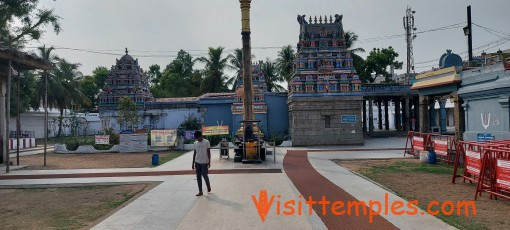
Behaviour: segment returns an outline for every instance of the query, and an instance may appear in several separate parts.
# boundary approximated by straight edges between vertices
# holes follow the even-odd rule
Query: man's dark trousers
[[[210,191],[210,184],[208,174],[208,164],[200,164],[196,162],[195,163],[195,167],[197,180],[199,191],[200,192],[202,192],[202,176],[203,176],[207,187]]]

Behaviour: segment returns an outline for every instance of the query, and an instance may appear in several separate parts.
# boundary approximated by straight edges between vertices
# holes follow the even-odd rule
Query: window
[[[325,128],[331,128],[331,116],[326,116],[324,117],[325,119]]]

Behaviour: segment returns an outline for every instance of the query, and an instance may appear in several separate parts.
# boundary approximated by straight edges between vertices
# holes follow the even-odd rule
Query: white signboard
[[[96,135],[95,138],[95,144],[109,144],[109,135]]]

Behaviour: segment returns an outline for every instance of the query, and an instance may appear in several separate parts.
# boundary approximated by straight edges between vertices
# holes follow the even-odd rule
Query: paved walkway
[[[323,176],[313,168],[308,159],[307,150],[301,150],[297,151],[289,151],[284,160],[284,168],[287,175],[306,200],[311,198],[324,204],[318,203],[312,206],[316,213],[319,213],[319,215],[329,229],[398,229],[381,216],[374,216],[373,220],[369,220],[369,216],[366,212],[358,217],[355,216],[354,212],[350,214],[345,213],[339,216],[340,211],[348,211],[347,204],[354,201],[358,201],[350,194],[346,192]],[[335,210],[336,214],[334,214],[332,208],[335,201],[342,202],[344,207],[340,207],[339,210]],[[361,214],[364,207],[357,209]],[[373,221],[373,223],[368,222]]]
[[[232,174],[214,174],[210,175],[213,192],[197,198],[193,195],[197,192],[195,176],[191,175],[169,175],[164,173],[190,172],[192,156],[190,152],[159,167],[142,169],[60,170],[14,171],[8,175],[23,176],[46,174],[71,174],[94,175],[90,173],[136,173],[128,176],[64,178],[16,179],[1,179],[6,174],[0,175],[0,186],[5,185],[69,184],[142,182],[147,181],[158,181],[163,182],[97,225],[93,229],[197,229],[206,227],[210,229],[324,229],[328,228],[356,229],[377,227],[381,229],[395,228],[408,229],[450,229],[451,227],[432,216],[399,216],[385,215],[376,218],[378,224],[368,224],[365,218],[345,216],[340,219],[321,219],[321,212],[316,210],[310,215],[283,215],[283,211],[290,211],[284,205],[286,201],[298,200],[307,194],[326,195],[333,200],[348,199],[363,201],[382,199],[387,191],[335,164],[329,159],[402,158],[403,150],[387,150],[391,148],[402,148],[405,143],[405,138],[375,138],[367,140],[365,146],[297,148],[278,148],[275,163],[269,160],[259,165],[246,165],[218,159],[218,150],[213,151],[212,170],[222,170],[234,172],[247,169],[267,170],[273,173],[260,173],[255,171]],[[263,223],[253,200],[260,202],[262,190],[266,190],[269,198],[274,195],[273,201]],[[300,150],[297,162],[290,160],[296,152],[290,151],[287,159],[283,160],[289,150]],[[390,201],[402,199],[390,193]],[[284,173],[272,170],[283,170]]]

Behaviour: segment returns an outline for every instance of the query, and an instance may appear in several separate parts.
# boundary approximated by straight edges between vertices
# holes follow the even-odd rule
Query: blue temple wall
[[[287,93],[268,93],[265,95],[265,99],[268,109],[267,116],[268,118],[266,123],[268,128],[267,133],[270,135],[267,137],[274,136],[281,136],[288,135],[289,127],[289,119],[287,99],[288,95]]]
[[[204,116],[204,121],[203,125],[206,126],[229,125],[230,133],[232,133],[233,129],[232,130],[233,122],[231,108],[233,101],[232,99],[208,99],[204,100],[200,100],[198,103],[201,108],[205,109]]]

